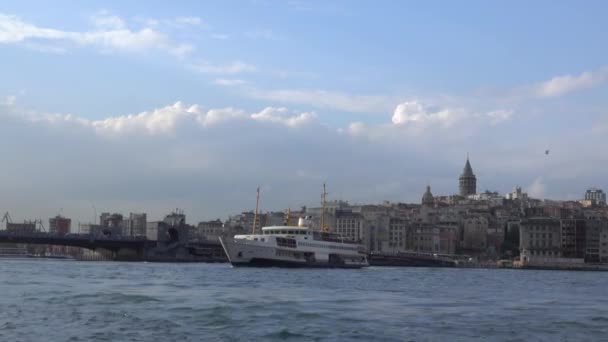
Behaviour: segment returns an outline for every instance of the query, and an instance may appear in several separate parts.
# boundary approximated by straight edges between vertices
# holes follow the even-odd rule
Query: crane
[[[7,227],[9,223],[12,223],[12,219],[8,211],[4,214],[4,215],[1,222],[5,222],[6,224]],[[6,230],[6,227],[5,228]]]

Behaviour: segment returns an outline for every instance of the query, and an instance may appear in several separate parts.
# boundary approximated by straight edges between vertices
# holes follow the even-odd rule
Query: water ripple
[[[592,341],[605,339],[608,334],[608,298],[604,295],[608,274],[587,272],[531,272],[511,270],[443,269],[373,267],[362,270],[235,269],[223,264],[172,264],[27,261],[0,261],[0,341],[34,341],[42,339],[53,341],[156,341],[170,340],[191,341],[250,341],[254,340],[295,341],[377,340],[390,341],[466,341],[473,340],[522,341],[553,341],[557,340]]]

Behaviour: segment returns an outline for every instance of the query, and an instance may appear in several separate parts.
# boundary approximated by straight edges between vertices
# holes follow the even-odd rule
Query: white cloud
[[[215,79],[213,82],[214,84],[224,86],[233,86],[242,85],[246,83],[246,81],[239,79],[223,79],[219,78],[221,79]]]
[[[533,87],[535,94],[540,97],[555,97],[581,90],[594,87],[604,83],[608,81],[608,67],[603,68],[595,71],[587,71],[577,75],[565,75],[552,78]]]
[[[120,17],[101,12],[91,18],[94,28],[93,30],[79,32],[40,27],[26,22],[18,17],[0,14],[0,42],[5,44],[26,43],[33,41],[37,44],[45,41],[45,49],[49,51],[51,42],[62,44],[69,43],[84,46],[95,46],[107,51],[115,50],[131,52],[141,52],[151,50],[160,50],[181,57],[191,52],[194,47],[188,44],[180,44],[172,42],[166,34],[150,27],[146,27],[136,30],[129,29],[125,21]],[[67,46],[56,46],[55,49],[65,49]]]
[[[208,126],[236,119],[243,119],[247,118],[247,114],[243,110],[235,109],[230,107],[228,108],[216,109],[212,109],[207,112],[204,116],[198,116],[198,122],[205,126]]]
[[[538,198],[541,199],[545,198],[546,190],[546,186],[544,182],[543,177],[537,177],[533,182],[528,188],[527,191],[530,196],[534,198]]]
[[[197,26],[202,24],[203,22],[201,18],[192,16],[188,16],[190,17],[177,17],[175,20],[175,22],[179,24],[192,25]]]
[[[510,120],[513,115],[513,111],[511,110],[494,110],[496,111],[491,111],[486,113],[487,117],[489,117],[492,124],[499,124],[506,121]]]
[[[95,27],[99,29],[110,30],[120,30],[125,29],[127,25],[123,19],[117,16],[113,15],[106,11],[100,11],[100,12],[92,16],[91,20]]]
[[[316,120],[316,114],[308,112],[299,113],[290,111],[286,108],[267,107],[259,112],[249,114],[242,110],[230,107],[224,108],[216,108],[203,111],[199,105],[187,105],[179,101],[173,104],[149,111],[95,120],[87,119],[70,114],[42,113],[15,110],[8,113],[13,117],[19,118],[34,123],[45,123],[51,125],[74,124],[84,128],[90,128],[98,135],[107,137],[126,136],[175,136],[181,128],[190,127],[209,127],[230,121],[253,122],[267,122],[284,126],[294,127],[308,124]],[[9,107],[14,107],[16,97],[10,96],[0,103],[0,104]]]
[[[453,115],[451,111],[446,109],[440,110],[431,110],[427,108],[420,103],[415,101],[400,103],[396,108],[392,117],[392,122],[397,125],[401,124],[416,123],[424,123],[433,121],[443,123],[448,123]]]
[[[9,95],[11,96],[6,96],[4,100],[2,101],[0,101],[0,105],[12,106],[16,103],[17,97],[13,95]]]
[[[292,127],[308,124],[316,119],[316,114],[307,112],[301,113],[291,113],[288,109],[283,107],[281,108],[268,107],[263,110],[257,113],[250,115],[252,119],[260,121],[266,121],[276,123],[280,123]]]
[[[102,120],[92,121],[91,126],[101,135],[115,134],[136,133],[142,131],[152,135],[161,134],[174,134],[176,127],[180,121],[187,120],[195,120],[203,114],[197,106],[186,107],[182,102],[177,102],[171,106],[168,106],[148,112],[143,112],[138,114],[107,118]]]
[[[250,89],[248,93],[250,97],[258,99],[269,100],[277,102],[309,105],[318,108],[326,108],[340,110],[349,112],[368,113],[382,113],[391,109],[392,104],[392,100],[385,96],[365,96],[353,95],[341,92],[334,92],[322,90],[294,90],[290,89],[276,90],[272,90]]]
[[[353,201],[377,203],[385,199],[396,201],[418,201],[426,182],[430,181],[436,194],[451,194],[457,192],[457,180],[467,150],[471,152],[473,165],[481,186],[490,190],[509,191],[514,184],[526,184],[535,180],[528,188],[531,195],[541,197],[548,195],[559,198],[561,193],[573,193],[589,184],[602,184],[601,172],[608,164],[606,157],[582,146],[599,145],[603,139],[601,135],[560,136],[548,141],[543,137],[536,147],[534,137],[523,134],[513,140],[513,132],[491,126],[492,116],[471,113],[467,117],[448,126],[441,124],[436,113],[453,111],[447,106],[436,107],[418,101],[401,112],[406,117],[421,115],[425,119],[394,124],[389,114],[384,121],[376,124],[355,122],[340,130],[325,125],[314,113],[293,111],[282,107],[267,107],[255,112],[231,108],[206,109],[181,102],[143,112],[95,120],[72,114],[47,114],[21,110],[18,106],[24,101],[4,98],[0,102],[0,152],[3,156],[4,166],[0,185],[10,202],[0,198],[0,205],[8,210],[18,196],[41,199],[41,209],[50,202],[56,207],[56,193],[61,190],[66,199],[78,202],[94,200],[98,208],[104,203],[108,210],[144,210],[156,219],[171,207],[180,206],[188,211],[190,221],[205,217],[202,211],[222,216],[251,208],[246,193],[260,183],[291,190],[267,194],[264,199],[264,208],[273,209],[317,203],[319,180],[327,180],[333,193]],[[561,180],[549,189],[545,183],[546,179]],[[552,148],[550,157],[542,153],[548,145]],[[66,208],[67,215],[81,215]],[[503,141],[515,141],[506,149]],[[47,215],[45,210],[34,215]],[[49,216],[57,208],[50,208]]]
[[[448,127],[467,119],[470,122],[487,120],[492,124],[498,124],[510,119],[513,113],[511,110],[496,110],[488,112],[476,112],[461,108],[437,107],[427,105],[418,101],[413,100],[404,102],[398,105],[395,109],[392,118],[393,125],[410,125],[425,126],[438,125]]]
[[[194,69],[202,73],[223,74],[233,74],[249,72],[254,72],[258,69],[254,66],[240,61],[235,61],[231,63],[227,64],[212,64],[205,61],[193,66]]]

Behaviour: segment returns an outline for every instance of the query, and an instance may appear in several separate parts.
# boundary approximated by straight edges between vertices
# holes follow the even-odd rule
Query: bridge
[[[98,237],[91,235],[63,235],[41,232],[18,233],[7,231],[0,231],[0,242],[9,243],[69,246],[83,248],[91,250],[104,249],[117,253],[121,251],[128,250],[135,253],[137,259],[144,259],[146,250],[157,243],[149,241],[144,238],[118,237]]]
[[[218,262],[226,262],[227,258],[219,242],[205,241],[180,242],[172,240],[165,242],[160,242],[148,240],[144,237],[104,236],[70,234],[64,235],[42,232],[17,233],[0,229],[0,243],[14,243],[79,247],[91,250],[103,249],[113,252],[113,259],[120,260],[161,261]]]

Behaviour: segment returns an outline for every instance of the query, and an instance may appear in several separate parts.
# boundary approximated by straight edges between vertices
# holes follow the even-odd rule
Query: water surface
[[[243,341],[266,340],[321,341],[349,340],[420,341],[488,340],[505,341],[589,341],[608,340],[608,273],[547,271],[372,267],[360,270],[286,269],[231,268],[228,264],[167,264],[57,261],[41,260],[0,260],[0,341]]]

